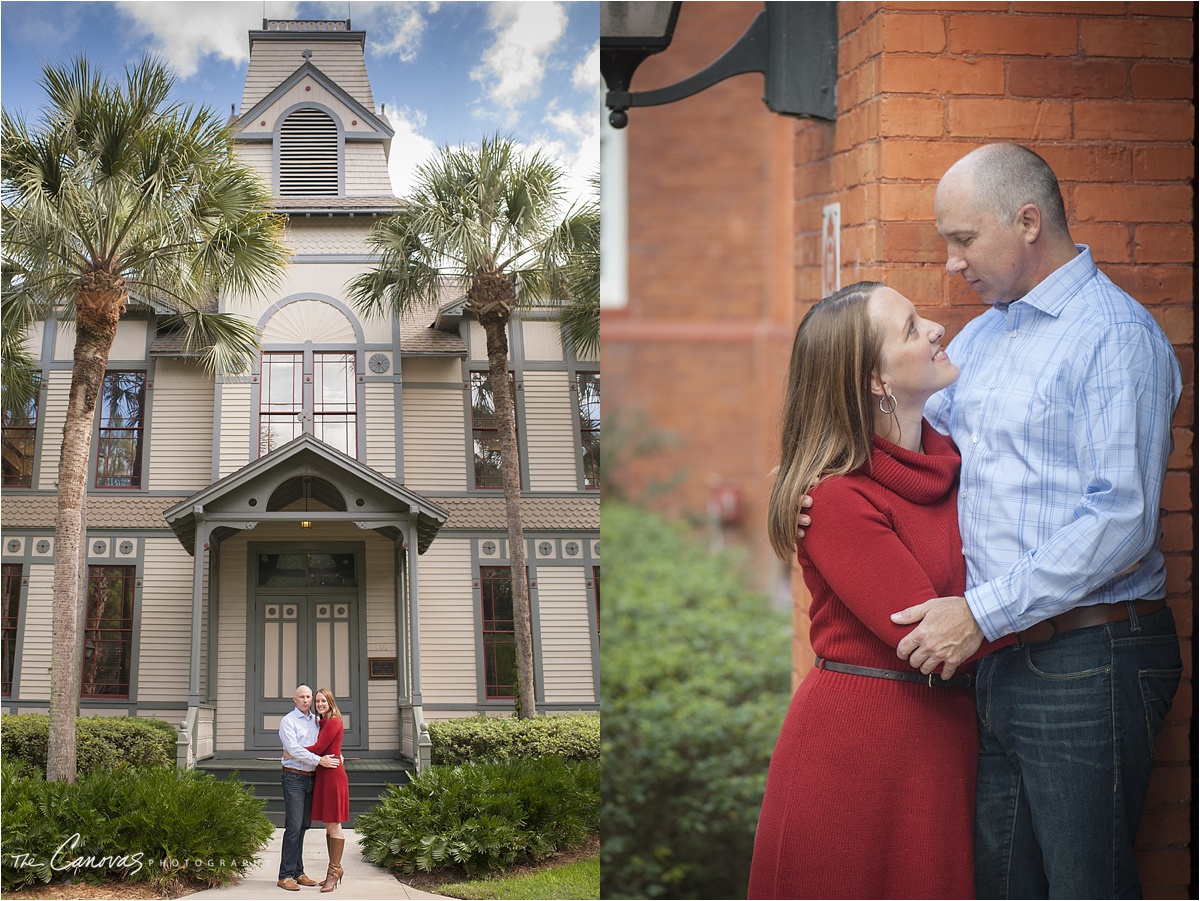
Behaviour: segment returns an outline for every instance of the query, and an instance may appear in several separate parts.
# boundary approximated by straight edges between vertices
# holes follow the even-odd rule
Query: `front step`
[[[238,778],[250,788],[256,797],[265,800],[264,813],[275,827],[284,826],[284,809],[280,774],[281,766],[278,758],[262,759],[246,757],[242,758],[211,758],[197,762],[197,769],[214,774],[218,779],[225,779],[236,773]],[[361,758],[346,757],[345,762],[350,792],[350,819],[345,828],[353,828],[358,815],[374,807],[388,786],[407,783],[415,770],[411,762],[405,759]]]

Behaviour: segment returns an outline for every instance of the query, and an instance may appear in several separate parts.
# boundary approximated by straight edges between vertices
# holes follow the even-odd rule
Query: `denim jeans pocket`
[[[1165,669],[1141,669],[1138,673],[1145,717],[1146,735],[1152,758],[1154,752],[1155,738],[1161,729],[1181,678],[1182,666]]]
[[[1086,629],[1055,637],[1046,642],[1026,645],[1024,649],[1026,666],[1035,675],[1052,680],[1068,680],[1092,677],[1110,672],[1113,664],[1111,647],[1107,634],[1101,630]]]

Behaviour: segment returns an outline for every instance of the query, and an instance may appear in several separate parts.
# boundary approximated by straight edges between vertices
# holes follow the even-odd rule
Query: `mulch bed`
[[[99,901],[99,899],[113,899],[119,901],[126,899],[171,899],[181,897],[181,894],[161,894],[156,892],[146,884],[120,881],[115,881],[100,885],[94,885],[84,882],[59,882],[16,890],[4,893],[4,899],[57,899],[81,899],[81,901]]]

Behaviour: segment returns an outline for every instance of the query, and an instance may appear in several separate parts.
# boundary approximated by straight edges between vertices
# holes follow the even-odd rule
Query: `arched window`
[[[283,122],[280,129],[279,164],[279,196],[339,195],[339,146],[337,125],[327,113],[317,109],[305,108],[291,113]]]

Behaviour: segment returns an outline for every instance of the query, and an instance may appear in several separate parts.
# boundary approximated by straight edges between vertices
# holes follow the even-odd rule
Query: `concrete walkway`
[[[362,856],[357,832],[347,829],[342,864],[345,874],[337,890],[327,894],[332,901],[369,901],[399,899],[435,899],[445,897],[418,890],[401,882],[389,871],[365,860]],[[260,863],[242,879],[224,888],[206,890],[186,896],[190,899],[245,899],[249,901],[294,898],[313,901],[320,895],[319,887],[302,887],[298,893],[278,888],[277,883],[281,852],[283,829],[277,827],[270,842],[260,854]],[[305,859],[307,876],[319,882],[324,879],[328,860],[323,829],[309,829],[305,839]]]

